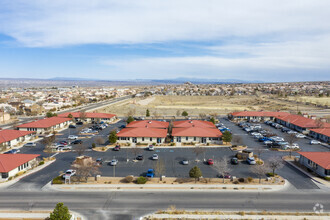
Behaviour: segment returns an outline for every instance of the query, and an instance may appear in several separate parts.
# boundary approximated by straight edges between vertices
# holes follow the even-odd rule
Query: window
[[[186,141],[188,141],[188,137],[186,137]]]
[[[154,138],[150,137],[150,141],[154,140],[152,139]]]
[[[144,141],[144,137],[142,137],[142,141]]]
[[[2,176],[3,179],[8,178],[8,172],[4,172],[6,173],[2,173],[1,172]]]
[[[194,137],[194,141],[196,141],[196,137]]]

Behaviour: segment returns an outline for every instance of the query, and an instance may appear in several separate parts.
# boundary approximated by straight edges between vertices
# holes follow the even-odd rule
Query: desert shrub
[[[40,161],[38,165],[39,165],[39,166],[44,164],[45,162],[44,161]]]
[[[236,145],[232,145],[232,148],[236,148],[238,146]]]
[[[141,176],[137,178],[136,183],[139,184],[145,184],[147,182],[147,178],[146,178],[142,176]]]
[[[155,146],[157,144],[155,142],[151,144]]]
[[[238,184],[240,183],[236,180],[232,183],[237,184]]]
[[[205,144],[208,146],[211,144],[209,143]]]
[[[131,146],[131,143],[127,142],[126,146],[127,144],[127,146]]]
[[[243,178],[239,178],[238,181],[243,183],[244,181],[245,183],[245,179]]]
[[[53,177],[52,184],[63,184],[62,176],[58,176],[54,178]]]
[[[172,142],[171,144],[170,142],[170,146],[176,146],[176,143]]]
[[[324,177],[325,180],[330,181],[330,177]]]
[[[271,172],[267,173],[267,176],[272,177],[273,177],[278,174],[275,173],[275,174]]]
[[[8,178],[8,180],[12,180],[14,178],[12,176]]]
[[[253,178],[252,177],[248,177],[247,179],[249,183],[253,181]]]
[[[131,183],[133,181],[134,177],[132,176],[127,176],[122,180],[127,183]]]
[[[96,144],[94,143],[92,143],[92,148],[95,148],[96,146]]]
[[[257,165],[262,165],[263,163],[263,162],[259,160],[257,161],[256,162]]]

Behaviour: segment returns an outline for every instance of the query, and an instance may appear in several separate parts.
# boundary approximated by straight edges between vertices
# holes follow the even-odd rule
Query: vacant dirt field
[[[324,109],[313,105],[307,105],[303,103],[296,103],[293,99],[292,101],[269,96],[153,96],[155,97],[141,98],[137,98],[118,103],[98,110],[98,112],[107,112],[116,114],[119,116],[126,116],[130,114],[137,116],[145,116],[147,108],[148,110],[149,108],[151,116],[175,116],[185,110],[191,115],[197,116],[201,113],[223,115],[234,111],[253,110],[257,110],[274,111],[278,110],[291,112],[293,113],[297,113],[297,111],[305,112],[315,114],[320,111],[324,111]]]
[[[330,97],[320,97],[306,96],[302,96],[300,97],[288,97],[289,100],[292,100],[301,103],[309,103],[324,106],[330,106]]]

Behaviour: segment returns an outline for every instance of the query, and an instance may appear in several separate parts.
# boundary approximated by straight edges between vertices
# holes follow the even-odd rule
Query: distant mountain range
[[[263,81],[258,81],[256,80],[252,81],[247,80],[227,79],[212,79],[192,78],[187,78],[183,77],[171,79],[144,79],[124,80],[107,80],[93,79],[81,78],[61,77],[54,77],[56,78],[51,78],[48,80],[61,81],[93,81],[114,82],[137,82],[141,83],[145,82],[149,84],[150,83],[155,82],[153,83],[170,84],[179,84],[187,82],[190,82],[196,84],[221,84],[246,83],[263,83]]]

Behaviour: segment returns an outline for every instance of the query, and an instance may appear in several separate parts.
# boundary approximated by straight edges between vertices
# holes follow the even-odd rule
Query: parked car
[[[297,139],[298,138],[306,138],[306,136],[302,134],[299,134],[299,133],[295,135]]]
[[[96,164],[101,165],[103,163],[103,159],[101,158],[97,158],[96,160]]]
[[[146,172],[146,177],[154,178],[153,177],[155,176],[154,169],[148,169],[147,174]]]
[[[268,140],[263,142],[265,143],[264,144],[268,146],[273,144],[273,142]]]
[[[36,143],[32,142],[29,142],[27,143],[23,146],[30,147],[36,147]]]
[[[149,145],[148,150],[150,151],[154,151],[154,146],[153,145]]]
[[[223,174],[225,175],[219,174],[218,177],[221,178],[230,179],[231,177],[230,173],[226,172],[226,173]]]
[[[153,154],[152,159],[153,160],[158,160],[159,156],[158,158],[158,154]]]
[[[75,124],[77,125],[83,125],[83,122],[80,121]]]
[[[288,128],[283,127],[281,130],[283,131],[281,132],[287,132],[291,130]]]
[[[74,125],[69,125],[69,128],[71,128],[75,129],[77,127]]]
[[[68,169],[62,177],[65,178],[63,179],[70,178],[76,174],[76,170],[70,169],[69,170]]]
[[[256,163],[255,158],[254,157],[251,157],[247,158],[247,163],[251,165],[255,165]]]
[[[79,139],[78,138],[78,136],[74,135],[70,135],[69,134],[68,139],[73,140]]]
[[[72,142],[70,143],[75,145],[78,144],[82,144],[83,143],[82,140],[76,140]]]
[[[188,165],[189,163],[190,162],[186,159],[185,159],[180,162],[184,165]]]
[[[311,140],[310,143],[312,145],[321,144],[321,142],[316,140]]]
[[[299,149],[300,148],[298,144],[296,143],[291,144],[293,145],[286,145],[282,146],[282,149],[286,150],[291,149]]]
[[[237,165],[238,163],[238,158],[234,157],[232,158],[231,159],[231,164]]]
[[[294,131],[291,130],[286,133],[290,134],[297,134],[297,132],[295,131]]]
[[[116,145],[113,149],[115,151],[119,151],[120,149],[120,145]]]
[[[8,151],[3,154],[15,154],[20,152],[20,150],[18,149],[12,149]]]
[[[118,164],[118,160],[117,159],[113,159],[110,163],[111,166],[116,166]]]
[[[136,160],[143,160],[143,155],[138,155],[136,158]]]
[[[121,125],[120,128],[126,128],[126,126],[125,125]]]
[[[68,142],[66,141],[60,141],[59,144],[62,145],[68,145]]]
[[[59,145],[56,149],[59,151],[68,150],[72,150],[72,146],[64,145]]]
[[[208,159],[207,164],[209,165],[213,165],[214,163],[213,159]]]

